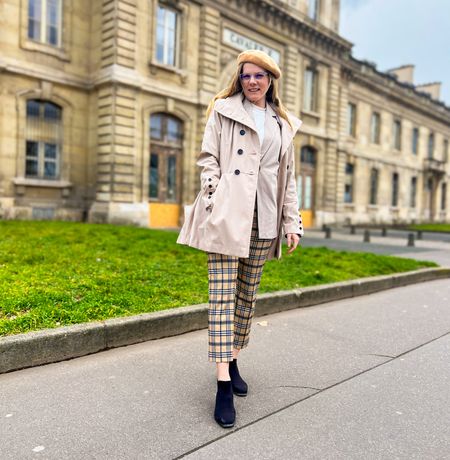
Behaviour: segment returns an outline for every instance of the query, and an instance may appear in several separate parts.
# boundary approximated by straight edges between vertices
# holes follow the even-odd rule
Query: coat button
[[[212,195],[212,192],[207,193],[210,195]]]
[[[240,135],[245,135],[245,130],[241,129],[243,130],[240,130]]]
[[[212,188],[212,185],[210,184],[207,186],[210,188]]]
[[[208,181],[212,181],[212,179],[210,178],[208,178]]]
[[[243,153],[243,149],[238,149],[237,153],[240,155],[244,154]]]
[[[240,174],[240,170],[237,169],[234,171],[235,175],[239,175]]]
[[[287,165],[287,169],[289,169],[289,165]]]

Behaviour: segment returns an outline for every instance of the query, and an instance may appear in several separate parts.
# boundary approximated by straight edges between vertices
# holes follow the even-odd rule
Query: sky
[[[382,71],[408,64],[414,64],[414,85],[435,82],[442,82],[440,98],[446,105],[450,107],[450,0],[341,0],[340,35],[354,44],[352,54],[358,59],[370,61],[376,64],[378,70]]]

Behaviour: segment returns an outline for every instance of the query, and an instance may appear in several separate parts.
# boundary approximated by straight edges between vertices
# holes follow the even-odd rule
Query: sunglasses
[[[240,74],[240,77],[241,81],[248,82],[250,81],[253,76],[256,79],[254,80],[260,81],[264,79],[268,74],[268,72],[259,72],[255,74],[250,74],[244,73]]]

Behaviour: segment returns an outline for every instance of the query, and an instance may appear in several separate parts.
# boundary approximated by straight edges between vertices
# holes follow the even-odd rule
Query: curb
[[[207,304],[181,307],[162,311],[56,328],[21,334],[0,338],[0,374],[30,367],[61,361],[86,355],[109,349],[176,335],[208,327]],[[261,316],[297,308],[307,307],[333,301],[369,294],[388,289],[428,281],[450,278],[450,268],[430,268],[410,272],[366,278],[311,287],[258,295],[255,316]]]

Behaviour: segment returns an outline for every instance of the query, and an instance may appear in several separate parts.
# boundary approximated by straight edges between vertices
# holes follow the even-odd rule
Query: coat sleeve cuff
[[[294,233],[301,237],[304,235],[302,216],[295,206],[295,211],[291,206],[290,213],[285,213],[287,214],[283,219],[283,227],[284,235],[287,235],[289,233]],[[286,211],[288,210],[288,206],[286,206]]]
[[[213,175],[206,175],[201,179],[203,180],[202,189],[203,190],[202,195],[202,199],[206,210],[211,210],[214,204],[215,198],[215,193],[218,183],[218,178]]]
[[[296,225],[293,225],[289,226],[285,226],[284,229],[284,234],[286,237],[288,233],[295,234],[299,235],[300,238],[303,237],[304,233],[303,227],[301,227]]]

